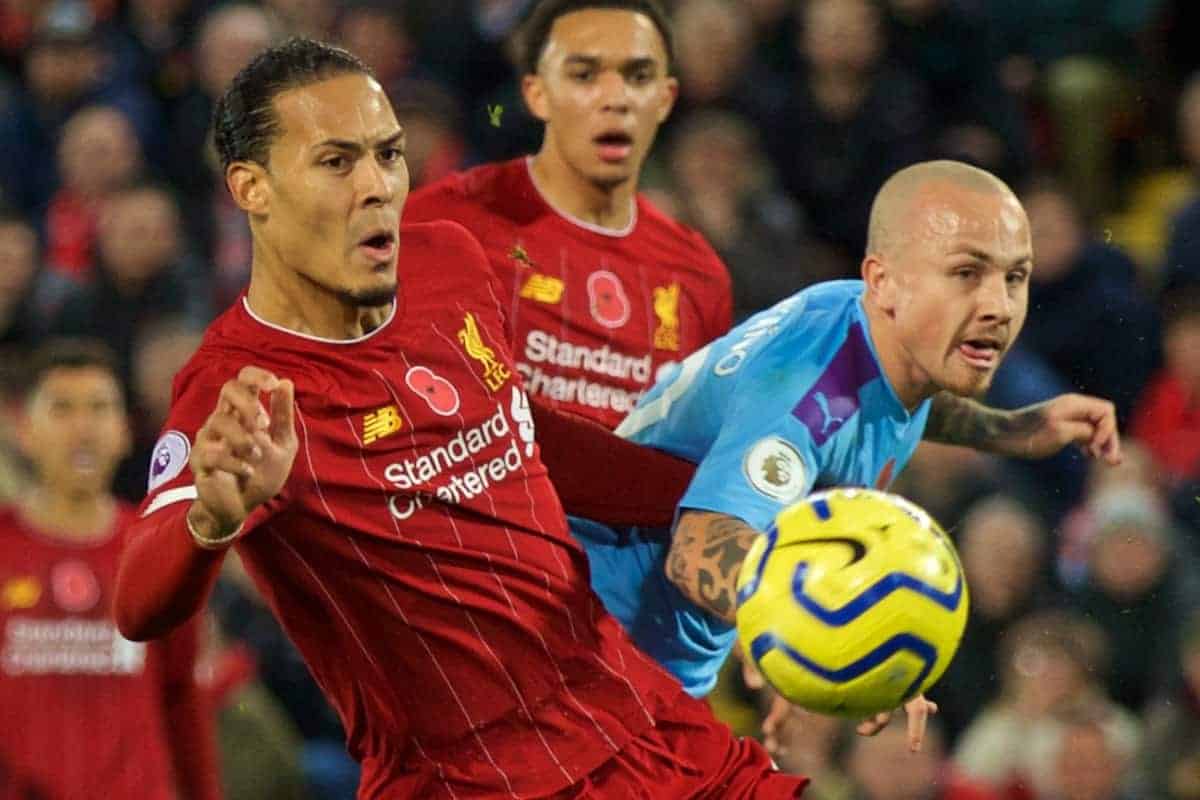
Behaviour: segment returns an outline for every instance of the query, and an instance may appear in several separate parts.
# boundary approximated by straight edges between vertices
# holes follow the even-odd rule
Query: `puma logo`
[[[824,418],[824,422],[820,434],[823,436],[828,432],[830,428],[838,424],[845,422],[845,418],[833,416],[826,395],[822,392],[817,392],[812,396]]]

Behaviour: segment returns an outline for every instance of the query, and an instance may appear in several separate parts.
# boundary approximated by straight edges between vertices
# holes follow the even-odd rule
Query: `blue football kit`
[[[861,280],[819,283],[752,317],[719,339],[667,369],[616,431],[618,435],[696,463],[698,469],[678,508],[722,513],[765,531],[780,511],[816,489],[840,486],[887,488],[912,455],[923,434],[931,403],[928,399],[911,412],[904,407],[883,374],[869,334]],[[690,693],[699,697],[710,691],[737,634],[734,628],[694,605],[669,581],[664,570],[671,532],[630,529],[617,531],[591,521],[572,518],[572,530],[588,552],[594,589],[642,649],[677,676]]]

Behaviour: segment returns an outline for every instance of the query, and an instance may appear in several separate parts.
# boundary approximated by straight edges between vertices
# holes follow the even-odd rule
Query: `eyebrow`
[[[621,63],[620,69],[625,70],[636,69],[644,67],[657,67],[659,62],[656,58],[648,56],[636,56]],[[564,59],[564,63],[569,65],[574,64],[590,66],[597,66],[602,62],[602,58],[596,55],[580,54],[571,54]]]
[[[969,255],[977,260],[990,264],[994,264],[994,260],[989,253],[969,246],[968,247],[958,248],[952,251],[950,255]],[[1023,255],[1012,262],[1011,267],[1026,266],[1031,265],[1033,260],[1031,255]]]
[[[330,138],[313,145],[312,149],[315,150],[326,147],[330,147],[353,152],[362,152],[364,148],[360,143],[356,141],[334,138]],[[381,149],[394,146],[405,138],[405,132],[402,128],[394,133],[372,145],[370,149]]]

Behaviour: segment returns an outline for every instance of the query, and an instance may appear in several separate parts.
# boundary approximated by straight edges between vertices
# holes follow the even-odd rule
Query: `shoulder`
[[[638,194],[637,200],[639,217],[636,234],[653,240],[657,243],[661,243],[690,257],[697,265],[705,270],[726,274],[727,271],[719,255],[699,231],[684,223],[669,216],[643,195]]]
[[[486,164],[467,170],[454,173],[414,191],[406,202],[402,219],[416,221],[450,216],[488,214],[504,214],[514,199],[519,199],[525,191],[524,184],[528,183],[524,164],[520,159],[498,163]]]
[[[462,224],[452,220],[442,219],[427,222],[402,224],[400,229],[401,247],[399,258],[407,272],[417,261],[421,269],[474,266],[487,269],[487,260],[481,244]]]

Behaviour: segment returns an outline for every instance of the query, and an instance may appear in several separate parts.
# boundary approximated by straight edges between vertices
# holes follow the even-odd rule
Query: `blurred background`
[[[958,542],[973,592],[972,617],[962,651],[933,695],[943,709],[922,755],[908,754],[901,728],[861,741],[837,723],[796,712],[777,737],[779,764],[815,777],[807,798],[868,800],[1200,798],[1200,542],[1200,47],[1200,4],[1192,0],[675,0],[679,105],[661,132],[641,185],[654,202],[704,233],[732,271],[739,319],[817,280],[856,276],[872,197],[887,175],[906,164],[935,157],[961,158],[994,171],[1015,187],[1030,214],[1036,260],[1028,323],[993,389],[992,403],[1011,408],[1075,389],[1113,399],[1126,437],[1124,466],[1094,469],[1074,451],[1044,462],[1018,463],[926,444],[893,488],[931,510]],[[521,106],[506,45],[529,0],[270,0],[219,4],[202,0],[3,0],[0,4],[0,474],[0,501],[19,495],[29,478],[15,435],[18,369],[38,343],[57,335],[96,337],[116,349],[137,442],[117,477],[117,494],[136,503],[144,492],[149,453],[169,407],[171,378],[192,352],[206,323],[235,297],[248,278],[250,233],[225,192],[210,149],[208,122],[216,95],[255,52],[289,34],[340,42],[373,66],[408,132],[408,160],[414,186],[477,163],[534,151],[541,131]],[[351,798],[357,781],[337,720],[233,559],[212,602],[210,633],[199,668],[218,714],[223,781],[228,798]],[[768,697],[732,662],[711,702],[737,730],[754,736]],[[0,707],[0,726],[21,726]]]

